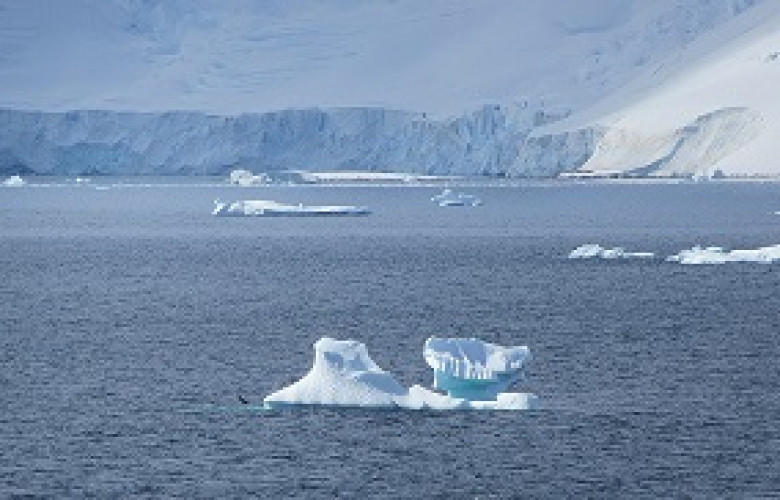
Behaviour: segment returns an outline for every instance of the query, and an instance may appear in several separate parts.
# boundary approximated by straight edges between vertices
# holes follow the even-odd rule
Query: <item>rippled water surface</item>
[[[138,496],[230,497],[481,498],[542,497],[751,497],[780,495],[780,346],[780,265],[680,266],[662,258],[696,244],[751,248],[780,243],[780,184],[737,183],[654,185],[533,183],[511,187],[471,187],[486,203],[478,208],[439,208],[428,200],[438,190],[428,187],[223,187],[190,180],[126,180],[97,179],[91,186],[60,185],[0,188],[0,496],[95,497]],[[297,379],[311,367],[313,341],[325,335],[364,341],[375,361],[405,384],[432,384],[421,350],[427,336],[474,336],[502,344],[529,345],[534,356],[526,382],[517,389],[538,393],[546,409],[522,412],[418,412],[312,408],[269,412],[259,408],[263,396]],[[266,198],[289,202],[369,205],[374,214],[357,218],[215,218],[209,214],[215,199]],[[657,259],[570,261],[567,252],[586,242],[657,253]],[[240,394],[253,404],[238,404]]]

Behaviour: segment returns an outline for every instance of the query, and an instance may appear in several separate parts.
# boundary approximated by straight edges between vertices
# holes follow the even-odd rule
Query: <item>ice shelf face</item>
[[[409,409],[463,410],[472,409],[519,410],[539,407],[537,396],[529,393],[500,393],[520,376],[519,370],[530,355],[526,347],[504,348],[472,339],[440,341],[431,338],[426,344],[426,360],[429,345],[432,341],[436,352],[445,353],[445,345],[438,342],[462,343],[462,348],[468,351],[470,356],[461,356],[457,359],[467,359],[472,369],[470,373],[491,374],[494,378],[474,379],[480,382],[470,386],[468,390],[455,390],[446,395],[415,385],[408,389],[404,387],[390,374],[382,370],[370,357],[364,344],[353,340],[341,341],[325,337],[314,343],[315,353],[314,363],[308,374],[293,384],[267,396],[264,401],[266,407],[275,408],[293,405],[316,405],[379,408],[395,407]],[[469,379],[457,379],[456,375],[466,373],[451,369],[448,373],[453,379],[468,383]],[[480,359],[483,369],[477,370],[473,361]],[[461,397],[456,394],[461,394],[474,397]],[[444,390],[453,386],[445,384]],[[467,365],[465,361],[457,366]]]
[[[475,401],[493,401],[512,384],[521,378],[524,363],[530,359],[530,351],[526,346],[504,347],[488,343],[475,339],[446,339],[430,338],[425,342],[424,355],[426,362],[434,369],[434,388],[447,391],[450,396]]]

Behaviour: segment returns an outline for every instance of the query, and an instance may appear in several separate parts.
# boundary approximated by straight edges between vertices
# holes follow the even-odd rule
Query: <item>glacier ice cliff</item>
[[[193,112],[144,113],[101,111],[47,112],[0,110],[0,170],[21,167],[42,174],[224,174],[236,167],[265,172],[284,170],[335,170],[344,169],[405,172],[429,174],[549,176],[578,167],[588,158],[595,142],[600,136],[596,128],[541,137],[528,137],[535,126],[555,118],[538,107],[490,105],[453,118],[433,119],[422,113],[369,108],[307,109],[229,116],[222,116]]]
[[[294,7],[283,2],[192,0],[76,0],[68,2],[0,0],[0,174],[225,174],[236,167],[264,173],[279,170],[362,170],[418,173],[546,177],[578,169],[684,176],[718,170],[728,173],[774,172],[780,107],[776,98],[780,4],[767,0],[617,0],[439,1],[347,2],[340,0],[308,0]]]
[[[531,356],[526,347],[505,348],[473,339],[430,339],[426,342],[424,353],[426,360],[435,370],[436,387],[449,392],[446,396],[418,385],[406,389],[390,374],[382,370],[370,357],[364,344],[353,340],[342,341],[324,337],[314,344],[315,356],[312,368],[303,378],[288,386],[267,396],[263,404],[269,408],[302,405],[314,405],[379,408],[432,409],[438,410],[467,409],[519,410],[539,407],[538,397],[529,393],[502,392],[520,378],[523,365]],[[462,390],[467,384],[469,390]]]

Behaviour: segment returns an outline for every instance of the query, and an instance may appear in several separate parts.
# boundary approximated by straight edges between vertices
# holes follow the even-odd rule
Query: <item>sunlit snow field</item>
[[[227,187],[209,179],[96,179],[84,186],[62,179],[30,178],[30,186],[0,189],[0,493],[37,496],[332,497],[422,498],[450,494],[454,497],[772,496],[780,494],[780,427],[780,364],[780,262],[686,266],[663,259],[695,245],[748,249],[780,244],[780,183],[583,184],[548,182],[462,188],[485,201],[482,207],[438,207],[430,201],[438,187]],[[262,410],[262,397],[302,377],[312,365],[313,343],[322,336],[362,341],[375,361],[405,385],[431,385],[431,372],[421,354],[428,336],[473,336],[502,345],[527,345],[533,354],[526,381],[514,389],[538,394],[544,410],[499,412],[334,409]],[[264,198],[290,203],[367,205],[374,213],[357,218],[220,218],[210,215],[215,200]],[[569,251],[588,243],[656,254],[655,258],[569,260]]]

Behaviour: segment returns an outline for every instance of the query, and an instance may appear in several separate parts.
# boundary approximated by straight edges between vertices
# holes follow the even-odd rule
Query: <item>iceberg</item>
[[[446,390],[448,395],[417,385],[405,389],[391,374],[381,369],[369,355],[365,345],[355,340],[335,340],[324,336],[314,344],[314,364],[308,373],[298,381],[264,398],[264,407],[269,408],[303,405],[318,405],[344,407],[461,410],[475,409],[514,410],[539,408],[539,400],[534,394],[501,392],[521,378],[522,367],[531,357],[527,347],[505,348],[473,339],[428,339],[424,349],[425,360],[434,368],[434,384],[437,389]]]
[[[251,186],[267,184],[269,180],[265,174],[255,175],[250,170],[240,169],[232,170],[229,177],[230,184],[242,186]]]
[[[18,187],[26,185],[26,181],[18,175],[14,175],[3,181],[3,186],[12,187]]]
[[[472,400],[494,400],[511,385],[522,377],[523,364],[530,359],[530,351],[526,346],[504,347],[488,343],[475,339],[443,339],[431,338],[425,343],[424,356],[427,363],[434,371],[434,388],[446,391],[450,397]]]
[[[689,265],[714,264],[723,264],[737,262],[771,263],[780,260],[780,245],[761,247],[756,249],[738,250],[734,250],[728,251],[721,247],[702,247],[698,245],[688,250],[683,250],[677,254],[667,257],[666,261]]]
[[[274,216],[354,216],[367,215],[371,212],[367,207],[357,206],[323,205],[325,206],[280,203],[272,200],[241,200],[230,203],[215,200],[215,206],[211,214],[218,216],[244,217],[259,216],[269,217]]]
[[[454,192],[450,189],[444,189],[441,193],[433,196],[430,200],[442,207],[459,206],[471,206],[473,207],[482,205],[482,202],[477,196]]]
[[[568,256],[569,259],[588,259],[592,258],[613,259],[640,258],[654,258],[655,254],[652,252],[627,252],[623,247],[605,248],[597,244],[585,244],[571,251]]]

